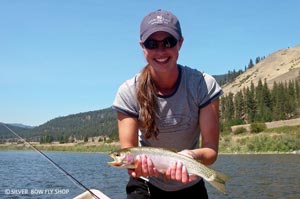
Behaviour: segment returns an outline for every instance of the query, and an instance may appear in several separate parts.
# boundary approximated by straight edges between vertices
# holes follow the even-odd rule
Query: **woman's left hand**
[[[185,166],[180,162],[175,162],[169,167],[165,173],[165,175],[166,179],[179,181],[180,182],[184,183],[184,184],[192,181],[197,179],[199,177],[196,175],[189,175],[187,170]],[[192,151],[188,150],[184,150],[179,152],[178,153],[194,159],[194,154]]]
[[[176,162],[172,164],[171,167],[169,167],[165,173],[165,175],[166,179],[171,180],[177,180],[175,181],[181,182],[185,184],[192,181],[197,179],[199,177],[195,175],[189,175],[187,170],[185,166],[180,162]]]

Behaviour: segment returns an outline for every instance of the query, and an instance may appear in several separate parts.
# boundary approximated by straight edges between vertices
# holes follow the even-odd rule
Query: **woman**
[[[140,45],[144,53],[147,64],[140,73],[125,82],[120,86],[112,107],[117,111],[119,135],[121,148],[141,146],[149,146],[175,149],[181,153],[197,160],[206,165],[211,165],[216,161],[218,153],[219,127],[219,96],[223,93],[220,87],[212,76],[198,71],[189,67],[177,64],[180,49],[183,43],[183,39],[180,24],[177,18],[170,11],[158,10],[147,14],[141,22],[140,31]],[[188,175],[187,170],[181,162],[176,162],[163,174],[158,173],[151,160],[146,155],[140,155],[138,159],[137,169],[127,171],[131,178],[126,188],[128,199],[159,198],[167,197],[202,198],[208,198],[204,182],[200,177]],[[201,148],[199,142],[201,134]]]

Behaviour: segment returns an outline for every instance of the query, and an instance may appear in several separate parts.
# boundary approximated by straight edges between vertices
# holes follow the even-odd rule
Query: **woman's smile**
[[[167,58],[155,58],[156,61],[160,63],[164,63],[168,61],[169,59],[169,57],[165,57]]]

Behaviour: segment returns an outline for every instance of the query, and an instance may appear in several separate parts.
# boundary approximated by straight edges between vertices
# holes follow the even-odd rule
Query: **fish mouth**
[[[132,164],[127,164],[122,162],[112,161],[110,162],[108,162],[106,163],[112,166],[120,168],[135,169],[136,167],[136,163]]]
[[[106,163],[112,166],[118,167],[122,166],[122,163],[119,163],[115,161],[110,161],[112,162],[108,162]]]

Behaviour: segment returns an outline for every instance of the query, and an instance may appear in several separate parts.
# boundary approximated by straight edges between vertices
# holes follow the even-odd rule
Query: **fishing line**
[[[80,188],[84,188],[87,191],[93,196],[97,199],[101,199],[96,195],[88,188],[64,169],[56,163],[49,157],[44,153],[37,148],[35,146],[28,142],[20,136],[14,131],[11,129],[5,124],[1,122],[0,122],[1,124],[17,137],[34,149],[35,151],[39,153],[57,169],[69,178],[75,185],[80,186]]]

